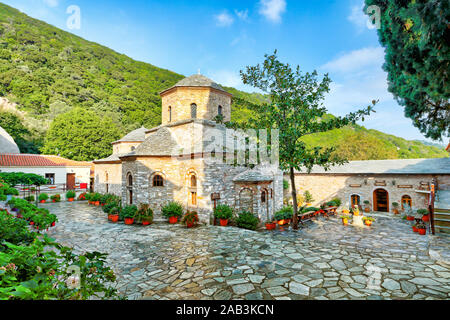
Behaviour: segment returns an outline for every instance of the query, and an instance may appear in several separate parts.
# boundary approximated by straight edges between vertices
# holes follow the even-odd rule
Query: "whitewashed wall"
[[[45,177],[46,173],[55,173],[55,184],[66,184],[66,177],[67,173],[75,173],[75,184],[84,183],[90,183],[90,167],[0,167],[0,172],[14,172],[33,173]]]

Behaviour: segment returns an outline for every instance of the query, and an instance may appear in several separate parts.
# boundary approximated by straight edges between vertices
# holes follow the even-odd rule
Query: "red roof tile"
[[[11,166],[18,167],[56,167],[75,166],[85,166],[90,167],[92,163],[86,162],[80,162],[62,158],[63,157],[52,156],[48,156],[32,154],[0,154],[0,166],[7,167]]]

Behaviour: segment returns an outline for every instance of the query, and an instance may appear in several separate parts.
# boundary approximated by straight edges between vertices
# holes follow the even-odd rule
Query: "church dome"
[[[200,74],[197,74],[190,76],[183,79],[178,82],[173,86],[167,89],[160,93],[162,94],[167,91],[177,87],[207,87],[215,89],[221,91],[226,92],[221,86],[205,76]]]
[[[0,153],[20,153],[20,151],[17,145],[12,137],[1,127],[0,128]]]

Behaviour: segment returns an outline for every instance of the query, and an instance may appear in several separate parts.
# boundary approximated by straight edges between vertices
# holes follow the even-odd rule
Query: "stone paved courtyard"
[[[232,227],[203,226],[193,229],[187,229],[181,225],[157,224],[147,227],[109,223],[100,208],[89,206],[85,203],[61,203],[43,205],[59,216],[59,223],[47,233],[62,243],[80,251],[95,250],[109,254],[108,261],[118,275],[117,288],[130,299],[448,299],[450,295],[450,265],[445,262],[450,249],[450,237],[440,237],[420,236],[412,232],[409,223],[393,217],[378,217],[372,228],[360,229],[350,226],[344,227],[337,218],[322,218],[308,223],[300,231],[249,231]]]

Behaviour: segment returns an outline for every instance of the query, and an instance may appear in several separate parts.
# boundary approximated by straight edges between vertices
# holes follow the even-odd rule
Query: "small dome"
[[[0,153],[11,153],[16,154],[20,153],[20,151],[17,145],[12,137],[1,127],[0,128]]]
[[[189,77],[185,78],[181,80],[173,86],[161,92],[161,94],[173,88],[178,87],[208,87],[225,92],[226,92],[221,86],[205,76],[200,74],[196,74]]]

